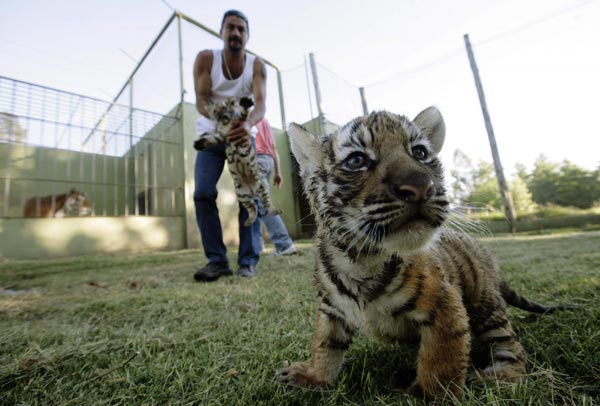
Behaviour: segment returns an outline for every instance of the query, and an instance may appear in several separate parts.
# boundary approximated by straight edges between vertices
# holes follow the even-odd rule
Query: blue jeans
[[[220,262],[228,262],[226,254],[226,247],[223,241],[222,228],[216,201],[218,193],[217,188],[217,183],[222,173],[226,159],[225,152],[225,145],[210,146],[197,153],[195,168],[195,185],[194,198],[196,217],[202,240],[204,251],[209,263]],[[240,242],[238,256],[238,265],[243,266],[256,265],[259,259],[261,222],[259,218],[251,225],[246,227],[244,223],[248,216],[247,210],[240,204],[240,209],[238,218],[239,224],[239,238]]]
[[[285,225],[280,215],[271,215],[265,213],[261,202],[260,209],[261,207],[262,220],[265,224],[270,239],[273,243],[277,251],[282,251],[290,247],[293,243],[293,242],[289,235]],[[259,175],[267,191],[269,190],[269,178],[274,169],[274,161],[270,155],[262,154],[257,154],[257,162],[259,170]]]

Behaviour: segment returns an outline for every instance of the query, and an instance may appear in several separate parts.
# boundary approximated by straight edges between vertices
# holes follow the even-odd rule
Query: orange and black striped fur
[[[244,97],[240,99],[230,98],[210,105],[208,109],[211,116],[216,122],[216,131],[212,133],[203,133],[194,143],[194,148],[200,151],[212,145],[226,144],[225,153],[228,163],[228,167],[233,179],[237,197],[240,204],[248,210],[248,218],[243,225],[248,226],[254,222],[258,215],[258,208],[254,198],[259,197],[267,213],[272,215],[281,214],[281,210],[273,207],[268,190],[260,179],[256,157],[255,149],[252,144],[236,145],[226,142],[226,136],[235,124],[246,119],[250,108],[254,103],[250,98]]]
[[[476,370],[475,376],[513,381],[526,372],[527,357],[512,328],[507,311],[507,303],[533,312],[544,312],[554,309],[532,303],[515,293],[501,279],[498,266],[486,248],[467,235],[444,227],[449,211],[449,201],[444,187],[442,167],[438,157],[445,138],[445,125],[437,108],[431,107],[422,112],[412,121],[403,116],[384,112],[377,112],[355,119],[333,134],[319,140],[294,123],[289,127],[289,137],[317,223],[317,263],[314,278],[319,300],[311,360],[292,364],[276,372],[278,380],[296,386],[319,386],[333,383],[341,369],[343,356],[356,332],[385,341],[418,339],[417,374],[409,393],[430,397],[439,397],[451,392],[460,399],[467,376],[472,345],[486,348],[487,359],[483,367]]]
[[[73,188],[67,193],[56,195],[52,195],[41,197],[32,197],[26,201],[23,214],[24,218],[55,217],[78,216],[85,216],[90,214],[92,210],[89,197],[84,193]]]

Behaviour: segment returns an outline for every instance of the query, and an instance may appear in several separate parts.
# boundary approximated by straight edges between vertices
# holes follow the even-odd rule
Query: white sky
[[[224,11],[233,7],[244,11],[250,19],[250,39],[248,48],[276,64],[283,71],[287,120],[303,122],[310,116],[303,63],[309,52],[314,53],[320,68],[325,114],[339,124],[361,113],[357,86],[364,86],[369,109],[384,109],[412,116],[431,104],[439,106],[447,122],[447,140],[442,156],[449,167],[453,151],[459,147],[474,159],[491,160],[488,141],[463,41],[463,34],[470,33],[503,163],[509,177],[518,161],[529,166],[542,153],[554,161],[566,159],[592,170],[599,165],[600,134],[597,129],[600,89],[600,0],[304,0],[256,0],[252,1],[206,0],[167,0],[168,4],[217,31]],[[108,100],[114,97],[136,65],[128,55],[140,59],[172,13],[162,0],[0,0],[0,75]],[[138,99],[150,100],[153,96],[164,96],[166,83],[178,83],[176,60],[156,58],[154,66],[169,64],[169,74],[158,68],[148,71],[135,93]],[[221,47],[218,41],[184,34],[184,46],[191,51],[185,58],[185,80],[189,92],[193,54],[203,48]],[[271,107],[267,115],[274,125],[279,125],[279,114]],[[276,103],[276,93],[269,91],[270,105]],[[275,83],[275,75],[268,77],[272,87]]]

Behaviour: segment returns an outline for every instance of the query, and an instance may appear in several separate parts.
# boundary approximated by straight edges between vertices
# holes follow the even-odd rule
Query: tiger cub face
[[[237,122],[245,120],[248,114],[250,107],[254,105],[252,99],[246,97],[240,98],[242,99],[229,98],[225,100],[216,102],[208,106],[209,114],[217,123],[217,131],[221,134],[227,134]]]
[[[300,165],[305,190],[322,233],[326,233],[328,239],[354,259],[384,252],[402,253],[417,250],[430,241],[449,214],[448,200],[443,182],[443,172],[438,156],[445,138],[445,125],[440,112],[433,106],[423,111],[412,121],[405,117],[387,112],[377,112],[353,120],[334,133],[319,140],[296,124],[290,125],[289,136],[292,150]]]

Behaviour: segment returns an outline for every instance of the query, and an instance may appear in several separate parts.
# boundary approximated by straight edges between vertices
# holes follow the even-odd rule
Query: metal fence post
[[[312,73],[313,79],[313,83],[315,90],[315,94],[318,114],[319,128],[321,136],[325,135],[325,117],[322,108],[321,96],[316,65],[315,59],[313,53],[309,53],[309,56]]]
[[[367,101],[366,100],[364,87],[359,87],[359,91],[361,99],[362,108],[364,116],[365,115],[369,114],[368,113]]]
[[[511,194],[505,179],[493,129],[490,116],[488,111],[484,93],[477,66],[470,42],[468,34],[464,34],[464,39],[478,94],[488,136],[494,164],[499,187],[500,194],[502,199],[505,213],[510,232],[513,233],[517,230],[515,224],[516,218],[516,213],[514,208]]]

